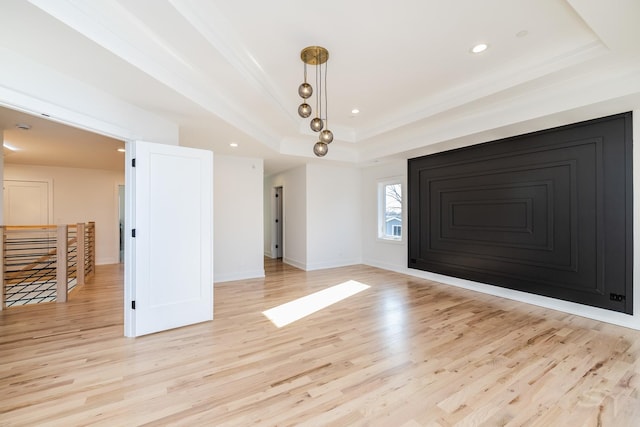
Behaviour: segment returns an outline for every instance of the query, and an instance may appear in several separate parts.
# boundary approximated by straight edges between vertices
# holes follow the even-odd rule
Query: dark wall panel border
[[[630,112],[408,160],[408,251],[409,267],[632,314],[633,293],[632,280],[633,243],[632,238],[632,116]]]

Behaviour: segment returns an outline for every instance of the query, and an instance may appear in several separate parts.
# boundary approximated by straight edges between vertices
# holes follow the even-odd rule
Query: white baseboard
[[[325,269],[343,267],[347,266],[354,265],[362,264],[362,260],[358,258],[352,258],[354,259],[346,260],[342,259],[322,262],[319,263],[309,264],[306,265],[306,271],[311,271]]]
[[[364,264],[379,268],[428,280],[446,285],[454,286],[495,296],[509,299],[587,318],[633,329],[640,330],[640,314],[631,315],[552,298],[510,289],[497,286],[419,270],[384,263],[377,260],[366,260]]]
[[[263,268],[262,270],[248,271],[237,272],[231,273],[227,273],[220,275],[214,274],[214,283],[219,283],[233,281],[252,279],[261,278],[265,278],[265,273]]]
[[[108,257],[110,258],[106,258],[96,259],[96,265],[101,265],[116,264],[120,263],[119,259],[118,257],[112,258],[114,257]]]
[[[306,271],[306,264],[290,258],[284,257],[283,260],[284,263],[295,267]]]

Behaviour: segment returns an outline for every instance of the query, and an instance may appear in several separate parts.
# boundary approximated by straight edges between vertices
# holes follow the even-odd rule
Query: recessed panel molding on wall
[[[412,159],[408,162],[409,180],[408,217],[409,267],[632,314],[632,157],[631,112]]]

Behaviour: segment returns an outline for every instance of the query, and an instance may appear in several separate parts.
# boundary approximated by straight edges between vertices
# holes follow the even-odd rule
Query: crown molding
[[[161,42],[161,38],[120,5],[116,2],[74,2],[70,0],[62,0],[55,2],[44,0],[28,0],[34,5],[114,54],[197,104],[271,148],[277,148],[279,138],[271,131],[249,120],[240,107],[206,82],[206,77],[194,64],[190,64]]]
[[[356,134],[356,141],[361,142],[450,110],[472,103],[481,99],[510,89],[553,73],[608,54],[608,50],[601,41],[593,41],[549,60],[536,64],[522,64],[517,70],[508,69],[485,78],[470,82],[439,93],[423,100],[418,104],[412,105],[393,115],[386,121],[378,125],[361,131]]]

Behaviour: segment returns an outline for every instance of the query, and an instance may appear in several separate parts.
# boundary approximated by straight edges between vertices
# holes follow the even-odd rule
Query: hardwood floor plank
[[[589,426],[638,427],[640,416],[640,332],[620,327],[365,266],[352,266],[307,273],[273,260],[265,260],[266,278],[215,284],[215,321],[133,339],[123,338],[122,266],[98,266],[95,278],[76,292],[67,303],[11,308],[0,313],[0,426],[69,425],[362,426]],[[278,328],[261,312],[349,280],[356,280],[371,287],[284,327]]]

